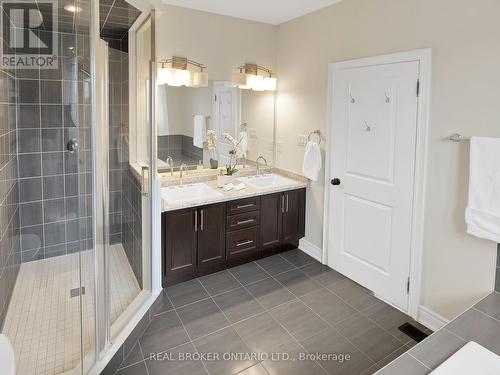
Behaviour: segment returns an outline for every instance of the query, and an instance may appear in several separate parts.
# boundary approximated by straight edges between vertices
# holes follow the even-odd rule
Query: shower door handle
[[[79,146],[78,142],[76,138],[73,138],[68,142],[66,147],[68,152],[72,153],[76,152]]]
[[[142,166],[141,170],[141,174],[142,182],[141,180],[142,189],[141,194],[145,197],[149,197],[149,181],[148,183],[149,177],[149,167],[147,166]]]

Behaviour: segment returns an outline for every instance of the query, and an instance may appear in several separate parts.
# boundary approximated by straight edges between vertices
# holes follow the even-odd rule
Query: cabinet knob
[[[337,186],[341,184],[341,182],[339,178],[335,178],[331,180],[331,184],[335,186]]]

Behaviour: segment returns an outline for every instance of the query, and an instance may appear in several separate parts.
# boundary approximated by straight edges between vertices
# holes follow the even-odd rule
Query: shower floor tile
[[[9,337],[14,347],[18,375],[48,374],[55,375],[72,369],[80,363],[81,343],[84,355],[92,350],[94,342],[94,252],[89,250],[81,253],[82,269],[81,279],[86,292],[81,297],[83,324],[82,328],[80,324],[80,298],[71,296],[71,290],[80,288],[79,253],[77,253],[22,264],[20,269],[2,333]],[[110,266],[111,314],[111,322],[115,321],[138,294],[140,289],[121,244],[110,246],[111,259]]]

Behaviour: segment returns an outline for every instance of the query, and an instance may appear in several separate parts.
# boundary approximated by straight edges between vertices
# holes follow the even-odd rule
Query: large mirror
[[[222,168],[231,162],[235,164],[236,159],[239,165],[252,164],[260,156],[264,157],[269,165],[273,165],[275,91],[257,91],[240,89],[229,82],[221,81],[209,81],[208,87],[179,87],[164,85],[158,86],[158,167],[160,172],[178,170],[181,165],[191,169],[201,165],[205,168]]]

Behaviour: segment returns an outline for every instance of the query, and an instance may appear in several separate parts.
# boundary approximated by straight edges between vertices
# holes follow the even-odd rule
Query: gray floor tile
[[[228,291],[242,286],[240,284],[227,270],[224,270],[211,275],[205,276],[199,279],[208,292],[212,296]]]
[[[500,355],[500,326],[499,322],[479,311],[472,309],[466,312],[447,326],[447,329],[456,334],[467,341],[474,341],[497,354]]]
[[[162,290],[161,296],[158,298],[161,298],[161,301],[159,301],[160,306],[158,310],[155,314],[156,315],[169,311],[173,310],[173,306],[165,290]]]
[[[136,364],[117,371],[114,375],[148,375],[148,374],[145,363],[141,362]]]
[[[301,359],[301,353],[305,353],[301,347],[295,343],[292,343],[291,345],[281,350],[282,353],[286,353],[287,357],[283,360],[269,359],[264,361],[262,364],[270,375],[301,375],[305,374],[310,375],[327,375],[326,371],[314,360],[305,360]]]
[[[403,343],[398,340],[386,331],[376,325],[367,318],[358,313],[344,320],[335,327],[338,331],[366,355],[374,361],[377,362],[381,360],[389,355],[399,348],[403,346]]]
[[[298,269],[294,269],[280,274],[273,277],[277,280],[293,293],[294,295],[299,297],[311,292],[322,287],[312,279],[308,277],[305,273]]]
[[[140,348],[139,343],[137,342],[132,349],[120,366],[120,368],[128,367],[129,366],[135,364],[144,360],[141,349]]]
[[[185,356],[189,354],[196,353],[196,351],[192,343],[188,343],[174,348],[165,353],[170,357],[159,357],[155,360],[149,360],[145,361],[148,370],[150,375],[163,375],[167,374],[184,375],[206,375],[208,374],[201,360],[187,360],[181,356]]]
[[[195,339],[204,335],[206,335],[229,325],[229,323],[219,308],[210,298],[206,300],[200,301],[183,307],[177,310],[180,318],[191,339]]]
[[[316,334],[329,327],[327,323],[320,318],[318,316],[299,300],[295,300],[279,306],[269,311],[273,317],[283,325],[287,331],[298,340],[303,340]]]
[[[317,361],[331,374],[339,374],[346,375],[359,374],[376,364],[357,349],[334,329],[330,328],[301,342],[309,353],[318,353],[344,355],[344,360],[332,358],[332,359]],[[345,356],[350,355],[348,360]]]
[[[260,313],[264,311],[260,304],[254,299],[254,297],[243,288],[239,288],[219,295],[214,297],[214,301],[222,310],[231,323],[235,323],[239,321]]]
[[[407,354],[404,354],[393,362],[375,374],[380,375],[425,375],[430,374],[431,370],[427,368],[415,359]]]
[[[376,372],[380,370],[380,366],[376,364],[366,370],[361,373],[360,375],[372,375],[376,373]]]
[[[282,348],[289,346],[294,340],[272,317],[269,313],[264,313],[243,321],[234,325],[234,327],[240,336],[249,348],[256,353],[262,353],[266,352],[270,353],[275,352],[280,352]]]
[[[291,301],[295,298],[288,290],[272,278],[267,278],[269,279],[262,280],[256,283],[252,284],[246,286],[247,290],[254,296],[265,309],[269,309],[277,306],[285,302]]]
[[[269,375],[261,364],[256,364],[258,365],[255,365],[238,373],[237,375]]]
[[[337,296],[325,289],[319,289],[301,297],[301,300],[315,312],[331,324],[336,324],[356,313],[354,309],[348,305]]]
[[[392,353],[388,355],[388,356],[377,362],[377,365],[381,368],[385,366],[394,360],[408,351],[410,349],[406,346],[403,346]]]
[[[312,278],[321,285],[326,286],[341,280],[345,278],[345,276],[327,266],[317,262],[299,268],[304,272],[305,272],[308,276]]]
[[[264,269],[264,270],[272,275],[275,275],[279,273],[291,270],[295,268],[294,266],[279,255],[275,255],[270,257],[266,257],[255,262]]]
[[[377,298],[370,292],[365,292],[367,293],[363,293],[357,294],[351,298],[347,298],[345,301],[350,305],[356,309],[360,311],[363,311],[374,305],[379,304],[377,303],[382,302]]]
[[[216,353],[221,360],[211,360],[203,361],[210,374],[224,375],[225,374],[230,375],[235,374],[257,363],[257,360],[249,360],[243,357],[240,359],[234,360],[224,357],[225,353],[230,353],[243,355],[245,354],[251,359],[251,351],[241,339],[232,327],[229,327],[194,341],[193,343],[199,353]]]
[[[447,359],[464,345],[467,343],[465,341],[457,337],[445,329],[442,329],[420,343],[410,350],[409,353],[416,358],[432,369],[434,369]]]
[[[500,319],[500,293],[492,293],[476,305],[475,308],[487,314],[488,315],[497,319]]]
[[[298,249],[288,251],[280,254],[282,257],[297,267],[305,266],[305,265],[313,263],[319,263],[319,262],[307,254],[302,251]]]
[[[364,310],[363,313],[367,315],[369,319],[370,319],[388,331],[401,341],[407,344],[412,342],[415,343],[409,336],[398,330],[398,327],[402,325],[403,323],[408,322],[414,325],[418,328],[422,330],[426,328],[418,323],[402,312],[385,303],[381,302]]]
[[[187,304],[202,300],[202,299],[210,297],[197,279],[189,281],[166,288],[167,293],[174,306],[177,308]]]
[[[154,317],[151,323],[140,339],[141,346],[144,357],[148,358],[150,354],[160,352],[189,341],[187,334],[174,310],[158,316]]]
[[[337,295],[344,300],[351,299],[357,296],[370,292],[365,288],[356,283],[348,278],[343,279],[338,281],[327,286],[328,289]]]
[[[241,284],[245,285],[259,281],[265,279],[270,275],[265,271],[254,262],[245,264],[229,269],[229,270],[233,275]]]

